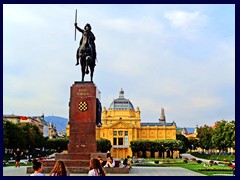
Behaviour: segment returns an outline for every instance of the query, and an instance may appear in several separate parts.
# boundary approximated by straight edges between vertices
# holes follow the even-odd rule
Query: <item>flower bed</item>
[[[202,171],[232,171],[232,169],[230,168],[200,168],[197,170]]]

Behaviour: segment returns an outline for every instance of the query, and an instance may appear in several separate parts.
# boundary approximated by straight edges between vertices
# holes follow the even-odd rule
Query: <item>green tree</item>
[[[65,138],[59,138],[47,139],[44,145],[45,148],[48,149],[54,149],[59,151],[66,150],[67,150],[67,146],[69,141],[67,137],[63,137]]]
[[[198,147],[199,147],[199,140],[195,138],[189,138],[188,141],[189,139],[189,144],[188,148],[194,150]]]
[[[174,151],[178,151],[182,149],[184,145],[184,143],[180,140],[153,140],[155,141],[149,140],[135,140],[130,142],[130,146],[133,152],[143,151],[143,157],[146,157],[146,151],[151,151],[152,153],[160,151],[159,152],[163,154],[164,154],[164,151],[170,151],[171,153],[171,155],[173,155]],[[172,157],[174,156],[170,156]]]
[[[3,125],[4,135],[3,140],[4,138],[4,148],[9,148],[13,149],[22,148],[25,146],[25,140],[23,134],[23,132],[21,128],[19,123],[17,124],[15,124],[9,121],[4,121]],[[5,144],[6,143],[8,144]]]
[[[159,153],[159,156],[163,158],[164,158],[165,147],[164,146],[164,140],[156,140],[157,144],[156,146],[158,146],[156,148]]]
[[[134,155],[134,153],[139,151],[139,142],[141,141],[137,140],[134,140],[136,141],[131,141],[130,143],[130,147],[133,153]]]
[[[197,130],[197,137],[199,140],[199,146],[203,149],[209,150],[210,149],[213,147],[212,141],[213,129],[212,127],[205,125],[203,127],[199,127]]]
[[[97,139],[97,151],[104,152],[110,151],[111,147],[112,147],[111,142],[110,140],[102,138],[101,137],[98,141]]]
[[[179,150],[180,153],[186,153],[187,152],[190,145],[190,143],[188,139],[188,137],[187,139],[184,135],[180,134],[177,134],[176,137],[176,139],[182,141],[183,142],[183,146],[182,149]]]
[[[170,158],[173,158],[173,155],[174,151],[178,151],[182,149],[184,145],[183,141],[179,140],[165,140],[164,145],[165,149],[171,152],[171,154]]]
[[[24,148],[28,149],[30,147],[34,148],[38,147],[38,148],[43,146],[44,140],[43,134],[40,131],[38,126],[30,123],[23,123],[25,124],[21,124],[20,126],[23,132],[24,140],[25,138],[25,146]]]
[[[227,150],[227,148],[235,148],[234,141],[235,143],[235,123],[234,121],[228,122],[224,120],[222,120],[215,123],[216,127],[214,129],[212,139],[214,147],[221,151],[222,150]]]

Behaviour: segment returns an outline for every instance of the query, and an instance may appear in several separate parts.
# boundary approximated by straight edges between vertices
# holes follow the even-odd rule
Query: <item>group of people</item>
[[[99,160],[94,158],[93,157],[90,161],[89,172],[88,171],[88,176],[106,176],[106,174]],[[67,169],[63,161],[61,160],[57,160],[53,168],[50,172],[50,176],[70,176],[70,174]],[[44,176],[46,175],[42,173],[43,169],[43,163],[35,159],[33,159],[32,163],[32,167],[34,171],[30,176]]]
[[[102,161],[101,156],[98,156],[98,159],[100,163],[102,166],[102,167],[107,168],[111,167],[115,167],[115,161],[111,156],[107,158],[107,160],[105,164],[103,164],[103,159]],[[127,168],[132,169],[132,162],[129,160],[130,156],[128,155],[123,161],[123,167],[129,167]]]
[[[110,156],[111,157],[107,157],[107,160],[105,164],[101,157],[99,155],[97,159],[93,158],[90,161],[88,176],[106,176],[106,174],[104,168],[110,168],[115,167],[115,160]],[[67,169],[63,161],[62,160],[58,160],[55,164],[49,175],[52,176],[70,176],[70,174]],[[30,176],[44,176],[46,175],[42,173],[43,169],[43,164],[42,162],[35,159],[33,159],[32,162],[32,167],[34,171]],[[16,152],[14,152],[15,157],[16,167],[20,167],[20,158],[23,154],[23,152],[18,148]],[[123,163],[123,167],[127,167],[131,169],[131,161],[129,161],[130,156],[126,156],[128,157],[124,159]]]
[[[50,176],[70,176],[70,173],[68,173],[67,169],[63,161],[59,160],[57,160],[53,168],[50,172]],[[32,163],[32,167],[34,171],[30,176],[44,176],[46,175],[42,173],[43,169],[43,163],[35,159],[33,159]]]

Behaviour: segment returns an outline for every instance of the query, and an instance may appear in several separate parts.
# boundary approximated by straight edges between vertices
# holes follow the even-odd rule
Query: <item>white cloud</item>
[[[220,99],[215,97],[215,98],[211,96],[212,97],[194,97],[190,98],[190,101],[189,101],[191,108],[209,108],[214,106],[218,106],[216,105],[223,103]]]
[[[155,20],[155,19],[148,17],[142,17],[141,19],[135,18],[137,19],[125,18],[109,18],[105,20],[102,21],[103,25],[106,26],[107,29],[112,30],[113,30],[119,33],[123,33],[128,35],[133,34],[143,34],[147,36],[148,35],[155,34],[159,34],[162,32],[162,28],[163,28],[162,24]],[[128,37],[131,38],[131,36]]]
[[[177,28],[181,28],[185,29],[190,28],[194,28],[200,26],[205,26],[206,16],[197,11],[193,12],[188,12],[177,10],[174,11],[169,11],[164,13],[164,17],[170,21],[172,26],[172,27]]]

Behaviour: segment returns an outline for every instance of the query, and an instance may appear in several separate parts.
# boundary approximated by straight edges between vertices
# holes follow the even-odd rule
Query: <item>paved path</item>
[[[205,175],[188,170],[183,168],[175,167],[140,167],[134,166],[132,170],[131,170],[129,174],[107,174],[107,176],[205,176]],[[9,167],[4,167],[3,170],[3,176],[29,176],[29,174],[26,174],[26,166],[23,166],[19,168],[17,168],[13,166]],[[87,174],[71,174],[71,176],[87,176]],[[45,175],[48,176],[48,174]]]
[[[204,163],[209,163],[210,160],[206,159],[199,158],[194,156],[190,154],[181,154],[182,158],[189,158],[187,159],[195,158],[196,160],[200,160]],[[218,162],[216,163],[222,162],[220,161],[214,160],[214,162]]]

